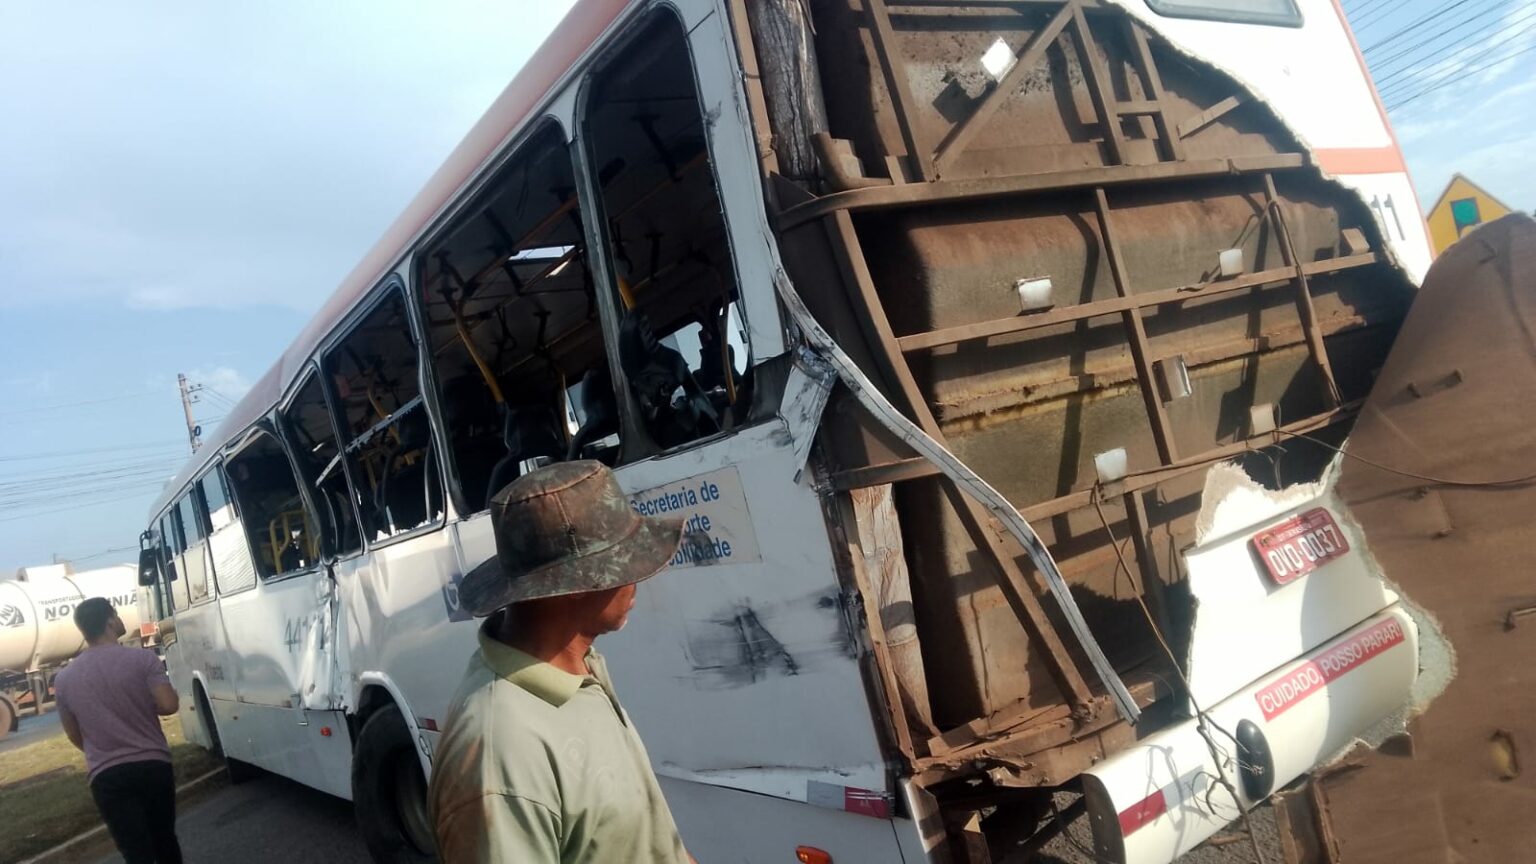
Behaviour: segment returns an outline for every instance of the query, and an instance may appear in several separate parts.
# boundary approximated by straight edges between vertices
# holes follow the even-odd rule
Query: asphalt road
[[[39,717],[35,716],[20,718],[17,731],[0,740],[0,754],[61,733],[57,712],[50,711]]]
[[[178,817],[178,835],[186,861],[222,864],[250,864],[324,862],[331,864],[372,864],[354,827],[351,803],[272,775],[264,775],[240,785],[222,787],[184,806]],[[122,864],[122,857],[113,854],[99,860],[98,864]]]

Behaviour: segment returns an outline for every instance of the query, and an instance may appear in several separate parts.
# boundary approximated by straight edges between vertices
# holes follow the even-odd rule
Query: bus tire
[[[19,723],[19,713],[8,695],[0,692],[0,740],[17,730]]]
[[[198,684],[195,691],[196,709],[201,716],[210,741],[210,752],[223,763],[227,781],[233,786],[245,782],[258,774],[260,769],[248,763],[230,758],[223,750],[221,738],[217,726],[217,722],[203,688]]]
[[[391,704],[373,713],[362,726],[353,755],[352,768],[352,788],[354,809],[359,830],[374,861],[380,864],[427,864],[438,861],[427,806],[427,784],[421,767],[415,742],[399,708]]]

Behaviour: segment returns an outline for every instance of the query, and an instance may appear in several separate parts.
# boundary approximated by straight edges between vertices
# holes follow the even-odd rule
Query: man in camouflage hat
[[[594,461],[577,461],[553,465],[517,479],[495,495],[490,505],[498,555],[467,574],[460,588],[461,604],[484,621],[477,650],[453,702],[434,761],[430,797],[439,854],[444,862],[555,862],[581,864],[616,861],[676,864],[690,862],[641,742],[617,698],[602,659],[591,647],[595,637],[624,627],[639,583],[664,568],[682,543],[682,520],[643,518],[632,509],[608,468]]]

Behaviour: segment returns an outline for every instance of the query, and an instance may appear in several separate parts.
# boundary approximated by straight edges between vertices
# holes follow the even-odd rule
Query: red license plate
[[[1315,508],[1253,535],[1252,544],[1276,584],[1284,585],[1306,575],[1329,561],[1341,557],[1349,551],[1349,545],[1330,513],[1324,508]]]

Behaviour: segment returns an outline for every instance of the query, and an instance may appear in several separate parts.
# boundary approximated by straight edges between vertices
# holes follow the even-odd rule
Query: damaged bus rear
[[[804,338],[842,380],[820,419],[818,462],[829,519],[847,550],[843,572],[863,597],[873,682],[905,807],[928,855],[957,862],[1024,861],[1048,845],[1119,862],[1169,862],[1362,739],[1376,744],[1400,734],[1411,703],[1423,709],[1443,681],[1421,682],[1421,658],[1451,651],[1433,618],[1404,599],[1339,488],[1343,451],[1430,263],[1424,229],[1399,151],[1338,6],[1327,2],[1149,3],[828,0],[745,3],[735,6],[767,195],[786,274],[781,293]],[[1341,861],[1325,840],[1326,807],[1284,808],[1285,853],[1291,861]],[[1086,812],[1090,835],[1057,838],[1064,824]]]

